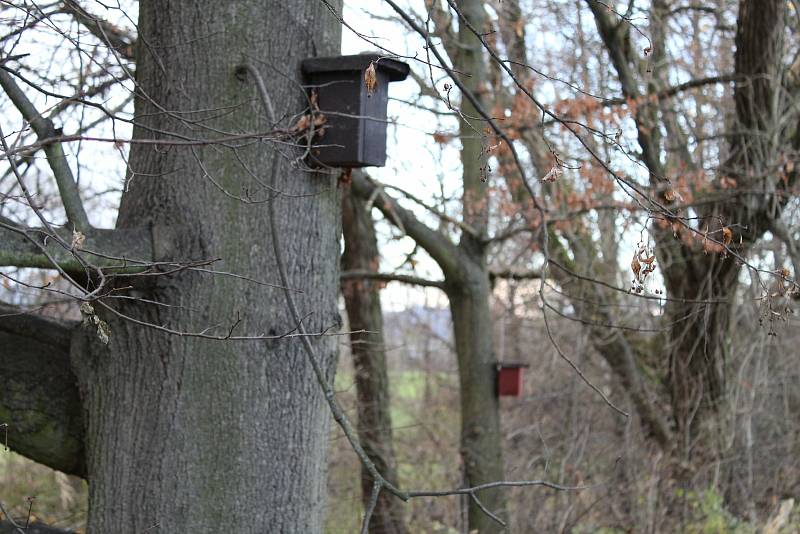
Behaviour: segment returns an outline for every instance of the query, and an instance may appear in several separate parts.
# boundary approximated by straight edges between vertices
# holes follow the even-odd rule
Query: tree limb
[[[500,270],[490,269],[489,275],[491,280],[494,281],[497,279],[516,280],[514,281],[526,280],[541,279],[543,273],[539,270],[534,270],[520,271],[512,269],[504,269]]]
[[[17,225],[7,219],[0,217],[0,266],[28,267],[33,268],[55,268],[53,261],[66,272],[73,274],[85,272],[85,268],[78,260],[75,254],[80,254],[86,263],[100,267],[119,267],[133,269],[144,266],[148,262],[152,262],[157,254],[154,248],[153,232],[147,227],[111,230],[103,229],[91,229],[86,234],[86,239],[79,251],[68,250],[56,242],[45,229],[22,227]],[[56,231],[65,242],[71,242],[71,231],[63,228]]]
[[[91,14],[80,6],[75,0],[65,0],[63,11],[74,16],[77,21],[102,42],[113,48],[119,54],[124,58],[131,61],[134,61],[134,51],[135,37],[122,29]]]
[[[76,229],[86,233],[91,227],[80,196],[78,187],[67,160],[61,143],[52,143],[45,146],[44,150],[50,167],[54,175],[68,220]],[[52,121],[39,113],[8,72],[0,68],[0,85],[7,94],[14,105],[31,126],[40,141],[58,136]]]
[[[714,76],[694,79],[680,84],[668,87],[657,92],[654,95],[657,100],[662,100],[670,98],[689,90],[710,85],[721,84],[735,82],[738,77],[734,74],[728,74],[724,75]],[[623,96],[619,98],[605,99],[601,102],[605,106],[613,106],[626,104],[629,100]]]
[[[605,45],[621,86],[624,98],[638,100],[641,96],[632,63],[634,62],[633,49],[627,25],[624,21],[616,21],[610,14],[606,5],[596,0],[586,0],[589,8],[593,14],[598,32]],[[642,154],[641,158],[650,173],[651,181],[663,179],[664,173],[659,157],[659,144],[655,136],[658,128],[654,128],[655,120],[655,107],[651,104],[647,103],[638,108],[634,117],[637,128],[639,143],[642,149]]]
[[[439,280],[430,280],[415,276],[396,273],[383,273],[364,270],[350,270],[348,271],[343,271],[340,276],[340,280],[368,279],[389,282],[395,281],[412,285],[427,287],[435,287],[443,290],[446,282]]]
[[[75,323],[67,323],[30,314],[16,307],[0,303],[0,376],[2,380],[0,387],[0,423],[7,424],[9,447],[26,457],[60,471],[82,477],[86,476],[84,452],[84,434],[81,403],[76,380],[72,372],[70,360],[70,342]]]
[[[430,254],[446,274],[457,274],[461,270],[460,259],[461,253],[456,245],[451,242],[448,237],[430,228],[418,220],[412,212],[403,208],[393,199],[379,190],[379,186],[366,175],[354,170],[352,174],[352,189],[359,196],[366,199],[374,198],[373,205],[381,211],[388,220],[397,227],[399,221],[405,232]]]

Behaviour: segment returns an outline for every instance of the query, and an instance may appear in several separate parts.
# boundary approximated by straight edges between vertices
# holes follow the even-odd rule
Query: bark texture
[[[70,367],[70,337],[76,325],[27,314],[12,306],[0,304],[0,376],[2,380],[0,387],[0,422],[8,425],[8,446],[16,452],[50,467],[72,475],[85,477],[82,416],[76,378]],[[5,436],[5,429],[0,435],[0,439]]]
[[[489,306],[490,288],[488,272],[471,262],[472,258],[465,258],[464,270],[469,278],[453,283],[448,279],[447,293],[450,303],[458,361],[461,416],[461,452],[467,486],[472,486],[505,479],[502,455],[502,436],[500,426],[499,402],[496,389],[496,359]],[[470,499],[468,511],[469,530],[480,532],[498,532],[504,529],[484,513],[474,501]],[[505,513],[502,489],[481,491],[478,496],[485,507],[504,518]]]
[[[342,288],[351,331],[365,330],[370,333],[351,333],[350,337],[358,402],[358,433],[360,442],[380,473],[391,482],[397,485],[397,476],[390,411],[389,380],[387,370],[384,329],[380,296],[380,282],[366,279],[342,280]],[[371,214],[367,207],[367,202],[345,191],[342,198],[342,214],[345,248],[341,262],[343,271],[367,271],[378,272],[379,262],[378,246]],[[369,532],[373,534],[401,534],[406,532],[403,516],[403,502],[384,490],[379,496],[369,526]],[[373,479],[362,465],[361,472],[362,502],[367,506],[372,494]]]
[[[222,134],[271,130],[252,80],[236,76],[236,65],[249,60],[262,72],[278,115],[300,112],[307,102],[295,83],[276,73],[271,64],[288,77],[299,78],[299,61],[305,57],[338,53],[340,24],[320,2],[236,1],[151,2],[141,1],[137,53],[136,138],[211,140],[191,146],[133,145],[117,228],[177,226],[185,229],[157,259],[186,260],[221,258],[214,268],[270,283],[279,284],[265,203],[245,203],[230,196],[273,197],[288,275],[301,314],[310,314],[303,323],[310,333],[339,325],[337,306],[339,211],[335,179],[330,176],[296,171],[266,143],[212,144]],[[89,533],[158,531],[163,532],[321,532],[323,522],[327,436],[330,414],[298,340],[256,341],[220,341],[171,335],[127,321],[97,307],[111,327],[110,343],[105,346],[87,332],[72,339],[72,362],[79,381],[86,432],[86,461],[90,486]],[[234,324],[237,335],[277,335],[295,329],[282,290],[235,278],[186,272],[135,283],[134,294],[169,306],[124,301],[112,304],[115,310],[140,321],[184,331],[226,334]],[[337,352],[333,337],[313,338],[316,354],[332,378]],[[263,188],[277,160],[279,196]]]

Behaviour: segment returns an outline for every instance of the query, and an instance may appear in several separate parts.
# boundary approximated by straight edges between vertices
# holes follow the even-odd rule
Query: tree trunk
[[[729,338],[730,309],[738,282],[739,269],[732,258],[723,259],[713,255],[695,257],[693,262],[684,262],[684,268],[679,272],[675,269],[665,270],[665,280],[672,299],[666,303],[665,323],[669,325],[668,338],[663,347],[669,356],[668,384],[670,391],[672,411],[676,432],[676,451],[686,462],[694,455],[693,450],[706,458],[694,458],[709,460],[708,455],[713,453],[707,442],[699,441],[703,422],[719,421],[718,404],[724,393],[725,340]],[[680,302],[680,298],[696,302]],[[703,300],[718,301],[704,304]]]
[[[495,375],[496,356],[494,351],[489,300],[491,290],[488,277],[478,266],[470,265],[465,262],[465,270],[469,269],[470,277],[452,286],[448,278],[447,292],[452,316],[458,362],[461,411],[461,453],[468,485],[472,486],[505,479],[502,454],[502,440]],[[501,526],[489,517],[474,501],[470,499],[468,512],[469,530],[484,533],[502,531]],[[505,516],[503,491],[495,489],[478,493],[478,497],[487,509],[501,516]]]
[[[751,246],[768,229],[770,218],[778,217],[788,197],[776,194],[783,180],[776,170],[781,168],[781,139],[785,139],[794,126],[781,117],[780,105],[775,95],[780,92],[786,5],[778,0],[761,1],[740,0],[737,24],[735,70],[742,79],[736,85],[734,97],[738,130],[731,138],[730,153],[718,171],[719,175],[735,177],[739,188],[755,193],[719,202],[712,206],[713,215],[704,219],[705,231],[720,241],[724,225],[733,225],[729,242],[739,255],[746,256]],[[731,308],[738,284],[739,264],[719,244],[711,242],[701,248],[684,246],[674,252],[676,261],[663,263],[668,295],[672,298],[711,302],[668,302],[665,317],[668,321],[670,338],[666,346],[670,356],[669,380],[673,412],[679,440],[678,449],[688,461],[693,449],[700,450],[696,443],[703,421],[716,419],[716,406],[724,393],[725,342],[729,337]]]
[[[358,433],[361,444],[381,474],[392,483],[398,483],[394,453],[388,377],[379,282],[365,279],[355,279],[342,281],[342,290],[349,320],[351,347],[354,365],[358,404]],[[342,270],[347,271],[369,271],[378,272],[379,262],[378,246],[371,214],[368,210],[366,201],[347,191],[342,196],[343,228],[345,250],[342,259]],[[373,534],[401,534],[406,532],[403,517],[402,502],[384,490],[379,496],[369,526],[369,532]],[[370,500],[373,488],[373,479],[362,464],[361,471],[362,498],[365,508]],[[361,329],[371,333],[354,333]]]
[[[318,332],[340,323],[337,308],[339,225],[338,194],[333,176],[296,171],[268,145],[252,140],[213,144],[222,135],[271,130],[252,80],[236,77],[236,65],[248,59],[262,72],[278,115],[291,115],[304,109],[306,100],[295,84],[270,69],[271,64],[290,77],[299,77],[298,62],[306,56],[336,54],[340,40],[340,24],[320,2],[236,1],[159,2],[152,0],[139,3],[135,139],[213,140],[193,146],[133,144],[117,227],[177,225],[188,229],[171,242],[153,245],[158,258],[179,261],[221,258],[212,268],[279,285],[266,203],[246,203],[230,196],[273,197],[289,281],[301,314],[308,332]],[[83,401],[90,500],[88,532],[262,532],[322,532],[329,411],[298,340],[222,341],[172,335],[123,320],[100,307],[96,308],[111,325],[110,343],[103,345],[89,332],[73,340],[73,360]],[[181,331],[242,335],[279,335],[296,329],[282,290],[238,278],[187,271],[167,276],[123,280],[119,285],[136,285],[133,294],[170,306],[120,300],[110,304],[115,310],[141,321]],[[311,338],[317,357],[332,379],[337,353],[334,337]],[[275,164],[280,165],[277,187],[284,195],[275,196],[262,185]]]
[[[463,189],[462,199],[463,219],[478,235],[463,232],[458,247],[461,256],[457,272],[444,270],[446,278],[458,358],[462,424],[461,451],[467,482],[471,486],[504,479],[499,407],[496,389],[495,368],[496,360],[490,304],[491,290],[487,260],[487,247],[484,239],[488,232],[489,208],[488,178],[490,173],[485,145],[488,141],[483,135],[484,123],[467,118],[480,116],[478,111],[467,98],[462,98],[459,119]],[[459,3],[462,17],[458,27],[458,50],[455,54],[454,65],[460,72],[470,73],[460,80],[483,107],[487,107],[487,67],[483,46],[475,32],[486,31],[487,18],[483,0],[468,0]],[[484,533],[499,532],[503,528],[482,510],[474,500],[470,500],[468,510],[469,530]],[[488,510],[505,515],[505,502],[501,489],[480,492],[478,497]]]
[[[490,309],[491,288],[484,247],[479,239],[462,238],[462,243],[456,246],[443,234],[430,229],[412,214],[385,195],[375,195],[375,185],[364,176],[353,173],[353,191],[363,199],[373,199],[375,205],[391,222],[401,221],[405,231],[433,257],[445,275],[445,290],[449,298],[459,370],[459,383],[462,427],[461,452],[467,485],[473,486],[484,483],[504,480],[499,407],[495,386],[495,359]],[[489,517],[474,501],[470,501],[468,513],[469,532],[489,533],[501,530],[501,526]],[[487,509],[495,513],[504,514],[504,501],[502,490],[482,491],[478,496]]]

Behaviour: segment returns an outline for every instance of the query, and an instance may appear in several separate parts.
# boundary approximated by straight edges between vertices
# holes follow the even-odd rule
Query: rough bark
[[[16,452],[45,465],[69,474],[85,477],[83,438],[84,433],[77,382],[70,365],[70,336],[76,325],[27,314],[12,306],[0,304],[0,376],[3,382],[0,386],[0,422],[8,425],[8,446]]]
[[[739,267],[733,261],[713,255],[687,262],[680,272],[674,269],[665,270],[665,281],[672,297],[676,299],[684,298],[693,302],[668,301],[664,315],[671,320],[667,339],[663,347],[669,356],[669,370],[668,381],[672,414],[676,430],[676,450],[686,459],[692,458],[694,449],[707,454],[710,450],[702,451],[704,443],[697,441],[703,422],[712,420],[718,409],[717,404],[724,391],[725,340],[730,336],[729,327],[730,313],[738,280]],[[703,299],[716,302],[704,304]]]
[[[396,465],[394,452],[389,390],[382,311],[380,297],[380,282],[366,279],[351,279],[342,281],[342,291],[349,320],[351,348],[353,358],[358,404],[358,433],[360,442],[380,473],[392,483],[397,483]],[[371,214],[368,210],[366,201],[345,191],[342,198],[343,228],[345,247],[341,264],[344,271],[354,270],[378,272],[379,262],[378,246]],[[406,532],[403,516],[402,501],[383,491],[377,501],[369,526],[369,532],[375,534],[400,534]],[[361,471],[362,501],[368,507],[373,488],[373,479],[362,465]]]
[[[73,337],[72,361],[80,387],[86,432],[86,458],[90,489],[89,532],[142,532],[155,527],[164,532],[321,532],[325,499],[324,475],[329,412],[299,343],[288,340],[233,342],[174,336],[124,320],[97,306],[112,328],[107,347],[88,334]],[[288,275],[301,314],[312,314],[303,322],[310,333],[339,324],[337,308],[339,210],[335,179],[293,169],[267,144],[161,147],[133,145],[117,228],[179,225],[186,229],[158,259],[185,260],[220,258],[219,269],[276,284],[278,280],[265,203],[246,204],[222,193],[217,185],[234,194],[261,188],[242,163],[263,182],[278,161],[278,189],[287,195],[273,198]],[[291,76],[299,76],[298,62],[307,56],[336,54],[340,40],[340,24],[321,3],[263,1],[140,2],[135,137],[155,139],[198,138],[214,140],[221,132],[249,132],[270,130],[253,83],[236,76],[236,65],[249,58],[260,66],[278,114],[302,111],[306,101],[294,83],[273,73],[270,63]],[[210,332],[223,334],[236,323],[236,333],[271,335],[295,328],[282,291],[240,279],[185,272],[136,284],[132,294],[171,306],[124,301],[109,304],[117,311],[137,320],[182,331],[194,331],[220,324]],[[319,336],[312,341],[317,356],[332,378],[337,353],[335,339]]]

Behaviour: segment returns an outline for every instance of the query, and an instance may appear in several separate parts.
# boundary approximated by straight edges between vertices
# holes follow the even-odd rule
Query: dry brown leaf
[[[638,280],[641,269],[641,265],[638,258],[638,254],[634,254],[634,256],[631,263],[631,267],[632,271],[634,274],[635,279]]]
[[[86,236],[81,232],[75,229],[72,236],[71,247],[76,250],[81,250],[85,242]]]
[[[376,70],[374,62],[371,62],[365,71],[364,78],[365,84],[367,91],[368,96],[372,95],[376,87],[377,83]]]
[[[311,124],[311,114],[306,114],[301,116],[290,129],[291,134],[298,134],[310,128]],[[314,116],[314,127],[318,134],[320,134],[321,128],[328,121],[324,114],[320,113],[316,113]]]
[[[731,244],[733,235],[731,229],[727,227],[722,228],[723,238],[723,243],[726,247],[727,246]]]
[[[309,115],[302,115],[290,129],[291,133],[296,133],[305,130],[309,127],[311,121]]]
[[[539,181],[544,182],[549,182],[551,183],[556,181],[561,175],[563,171],[556,162],[551,168],[547,174]]]
[[[432,134],[434,142],[441,144],[446,144],[452,139],[452,135],[440,132],[436,132]]]
[[[683,202],[683,197],[677,190],[673,189],[669,189],[664,192],[664,197],[668,202],[672,202],[676,200]]]

